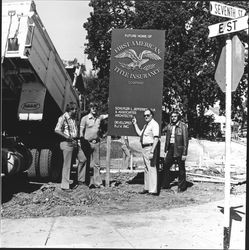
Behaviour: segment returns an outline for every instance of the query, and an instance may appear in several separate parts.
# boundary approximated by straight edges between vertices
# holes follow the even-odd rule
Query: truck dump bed
[[[3,98],[14,98],[19,95],[19,91],[30,91],[30,86],[23,86],[23,83],[33,84],[34,91],[40,92],[37,98],[45,99],[43,92],[47,91],[56,103],[62,114],[65,110],[66,104],[71,101],[78,103],[78,95],[72,85],[72,81],[65,68],[40,18],[36,11],[36,7],[34,1],[21,1],[17,2],[2,3],[2,72]],[[21,96],[23,103],[19,103],[19,113],[25,113],[24,109],[28,110],[37,108],[43,101],[38,105],[31,100],[26,100],[25,94]],[[36,83],[41,83],[43,87],[35,87]]]
[[[2,133],[3,145],[2,149],[3,175],[14,175],[27,170],[29,178],[45,178],[56,179],[60,177],[62,165],[62,154],[59,147],[61,138],[54,131],[57,122],[60,115],[65,112],[66,106],[69,102],[75,102],[79,107],[79,95],[72,85],[72,81],[64,66],[62,61],[58,54],[37,13],[34,1],[19,1],[15,2],[6,2],[2,3],[2,53],[1,57],[2,75]]]

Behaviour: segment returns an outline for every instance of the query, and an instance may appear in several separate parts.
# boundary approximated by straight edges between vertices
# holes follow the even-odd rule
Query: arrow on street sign
[[[232,39],[232,66],[231,91],[235,91],[237,87],[244,72],[244,58],[245,48],[243,44],[241,42],[237,35],[234,35]],[[215,76],[214,76],[216,81],[223,92],[226,92],[226,60],[227,54],[225,46],[223,46],[219,59],[218,63],[216,67]]]
[[[209,32],[209,38],[225,34],[236,32],[246,29],[248,29],[248,17],[246,14],[246,16],[235,19],[230,20],[225,22],[223,22],[208,26]]]
[[[241,17],[242,17],[246,14],[246,10],[241,8],[236,7],[223,4],[218,2],[210,1],[210,12],[213,16],[214,15],[222,17],[226,17],[228,18],[235,19]]]

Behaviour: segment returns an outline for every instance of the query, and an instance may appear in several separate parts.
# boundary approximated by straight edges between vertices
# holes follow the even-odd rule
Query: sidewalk
[[[25,219],[1,219],[1,247],[23,247],[90,248],[141,248],[188,249],[223,249],[223,222],[224,216],[219,207],[224,207],[224,201],[218,201],[201,205],[170,209],[153,212],[139,213],[135,213],[123,215],[106,215],[93,217],[89,216],[72,217],[35,218]],[[232,221],[231,232],[230,249],[245,249],[245,228],[246,194],[241,195],[231,195],[230,205],[234,208],[231,214]]]

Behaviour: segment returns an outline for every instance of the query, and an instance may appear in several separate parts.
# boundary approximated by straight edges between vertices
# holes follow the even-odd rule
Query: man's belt
[[[154,143],[151,143],[147,144],[142,144],[142,148],[152,146],[153,144]]]
[[[92,140],[88,140],[89,142],[95,144],[99,142],[101,140],[99,139],[94,139]]]

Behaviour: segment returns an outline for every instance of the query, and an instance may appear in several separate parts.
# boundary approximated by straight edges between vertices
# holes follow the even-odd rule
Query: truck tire
[[[28,177],[31,178],[36,178],[40,176],[39,169],[39,151],[36,149],[31,149],[30,152],[31,150],[32,158],[32,162],[28,170],[27,171]]]
[[[22,172],[28,169],[30,166],[32,162],[32,155],[29,149],[21,143],[18,143],[15,147],[18,152],[23,156],[23,162],[21,170]]]
[[[63,162],[63,154],[60,149],[56,148],[55,148],[52,153],[52,160],[50,172],[50,177],[52,182],[57,182],[57,183],[61,181],[62,170]]]
[[[51,165],[52,153],[50,149],[41,149],[39,163],[40,177],[43,178],[49,178],[50,174]]]

